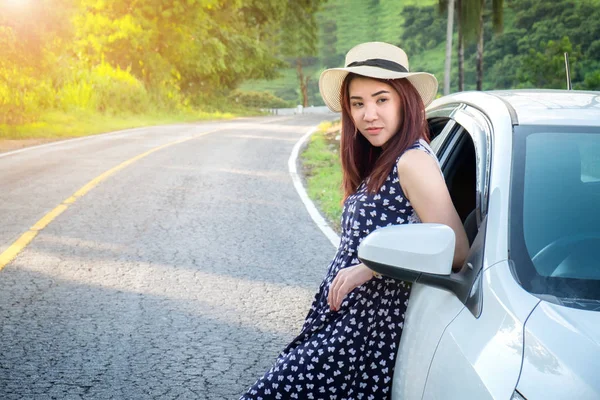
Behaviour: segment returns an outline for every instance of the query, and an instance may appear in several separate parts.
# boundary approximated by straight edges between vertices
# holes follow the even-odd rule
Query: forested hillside
[[[319,27],[319,60],[322,67],[338,67],[343,63],[345,53],[353,46],[365,41],[383,41],[397,44],[401,41],[405,29],[406,17],[405,8],[417,7],[429,10],[432,5],[437,4],[435,0],[423,0],[387,1],[373,0],[369,1],[353,0],[330,0],[322,6],[320,12],[316,14]]]
[[[504,5],[504,28],[502,33],[494,34],[491,24],[491,10],[486,10],[484,36],[484,89],[523,88],[539,87],[544,88],[566,88],[563,52],[569,52],[574,88],[600,90],[600,1],[593,0],[505,0]],[[318,54],[311,61],[310,70],[312,74],[310,89],[311,104],[322,105],[317,86],[319,74],[324,68],[342,66],[345,52],[359,42],[378,40],[389,42],[403,47],[409,55],[412,70],[424,70],[434,73],[440,82],[440,92],[443,85],[443,75],[446,28],[446,15],[439,12],[437,1],[374,0],[370,1],[350,0],[330,0],[322,6],[317,15],[319,34]],[[260,81],[243,84],[244,88],[256,90],[268,90],[287,100],[299,100],[293,70],[283,71],[283,77],[272,81]],[[476,44],[472,40],[465,45],[465,90],[475,89]],[[453,67],[451,90],[457,91],[457,58],[455,49],[453,53]],[[454,41],[455,47],[457,42],[455,33]]]

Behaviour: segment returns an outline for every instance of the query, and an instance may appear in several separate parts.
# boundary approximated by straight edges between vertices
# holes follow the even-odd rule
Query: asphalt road
[[[311,220],[293,186],[287,164],[293,146],[302,135],[328,115],[307,115],[291,117],[269,117],[216,123],[188,124],[138,129],[40,147],[0,157],[0,254],[51,210],[100,174],[146,151],[181,139],[194,138],[156,151],[108,177],[51,222],[0,274],[0,399],[235,399],[271,365],[279,351],[298,333],[310,303],[335,249]]]

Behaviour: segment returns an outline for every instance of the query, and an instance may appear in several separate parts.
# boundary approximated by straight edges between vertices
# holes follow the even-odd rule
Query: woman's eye
[[[382,98],[378,99],[379,104],[380,103],[383,103],[387,101],[389,99],[385,98]]]
[[[353,104],[352,102],[352,107],[358,107],[362,106],[363,103],[361,102],[354,102]]]

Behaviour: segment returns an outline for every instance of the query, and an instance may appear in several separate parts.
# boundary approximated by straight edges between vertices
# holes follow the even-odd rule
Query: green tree
[[[282,20],[281,33],[281,53],[295,65],[303,107],[308,107],[308,85],[311,77],[305,73],[303,67],[307,64],[315,62],[315,57],[317,53],[318,33],[316,21],[316,13],[322,0],[289,0]]]
[[[458,57],[458,91],[464,90],[464,55],[465,41],[477,43],[476,57],[477,63],[477,67],[476,84],[477,90],[482,90],[483,84],[483,64],[484,42],[484,13],[486,9],[486,0],[456,0],[456,15],[458,35],[458,45],[457,49]],[[494,31],[499,33],[503,30],[504,8],[503,0],[492,0],[491,9]],[[438,3],[439,10],[443,12],[449,7],[449,0],[439,0]]]
[[[426,50],[434,49],[437,45],[445,40],[446,36],[446,21],[439,17],[433,6],[422,7],[418,6],[405,6],[403,13],[404,17],[404,29],[402,35],[402,40],[403,46],[409,54],[414,54],[421,53]]]
[[[600,68],[597,70],[586,74],[583,82],[575,85],[575,89],[584,90],[593,90],[597,91],[600,90]]]
[[[393,44],[400,44],[400,48],[403,45],[400,40],[403,26],[402,23],[402,19],[403,9],[402,2],[398,1],[385,0],[379,2],[378,9],[378,13],[373,23],[378,24],[379,28],[379,34],[376,40],[387,42]]]
[[[64,21],[69,19],[73,6],[68,0],[41,0],[35,4],[14,2],[0,2],[0,48],[2,52],[0,59],[0,123],[17,124],[36,121],[42,109],[54,106],[55,102],[54,83],[62,64],[57,56],[67,51],[70,28]]]
[[[484,58],[484,15],[486,7],[486,0],[462,0],[462,24],[464,27],[465,39],[468,40],[476,33],[477,41],[477,65],[476,86],[477,90],[483,90]],[[504,0],[492,0],[492,6],[491,10],[493,25],[495,32],[499,33],[503,30],[504,10]]]
[[[491,65],[486,84],[492,88],[535,87],[562,88],[566,87],[563,51],[570,51],[571,76],[574,88],[585,89],[594,89],[594,73],[600,70],[600,43],[596,43],[600,34],[600,26],[596,23],[600,18],[600,9],[595,1],[581,0],[583,1],[559,0],[551,4],[535,0],[514,1],[510,0],[507,9],[513,23],[504,34],[487,39],[486,51],[487,65]]]
[[[339,2],[340,6],[336,10],[336,16],[338,31],[337,52],[344,55],[353,47],[365,41],[374,40],[369,34],[372,30],[369,25],[373,23],[372,19],[372,14],[370,8],[370,2],[362,0],[348,0]]]
[[[148,0],[141,4],[122,0],[82,0],[83,10],[75,20],[77,30],[76,39],[77,52],[88,64],[93,65],[105,60],[122,68],[128,68],[148,85],[152,87],[168,86],[178,88],[189,94],[209,93],[235,88],[243,79],[272,77],[281,64],[273,50],[276,46],[274,35],[283,15],[284,5],[275,0],[266,1],[252,0],[245,1],[205,0]]]
[[[551,88],[558,89],[562,89],[566,88],[566,81],[564,57],[565,52],[569,53],[570,62],[572,69],[572,74],[577,75],[579,68],[577,67],[580,56],[580,47],[574,47],[568,37],[564,37],[558,41],[552,40],[548,41],[542,52],[530,49],[528,55],[524,57],[522,64],[518,72],[517,77],[520,82],[519,86],[524,87]]]

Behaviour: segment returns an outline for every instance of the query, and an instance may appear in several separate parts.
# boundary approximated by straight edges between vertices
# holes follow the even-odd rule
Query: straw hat
[[[409,72],[409,65],[406,53],[399,47],[383,42],[367,42],[355,46],[347,53],[344,68],[333,68],[323,71],[319,80],[320,93],[329,109],[338,113],[342,110],[341,101],[341,86],[346,76],[351,72],[363,76],[384,79],[390,79],[407,78],[417,90],[426,106],[434,99],[438,88],[438,82],[434,75],[423,72]]]

